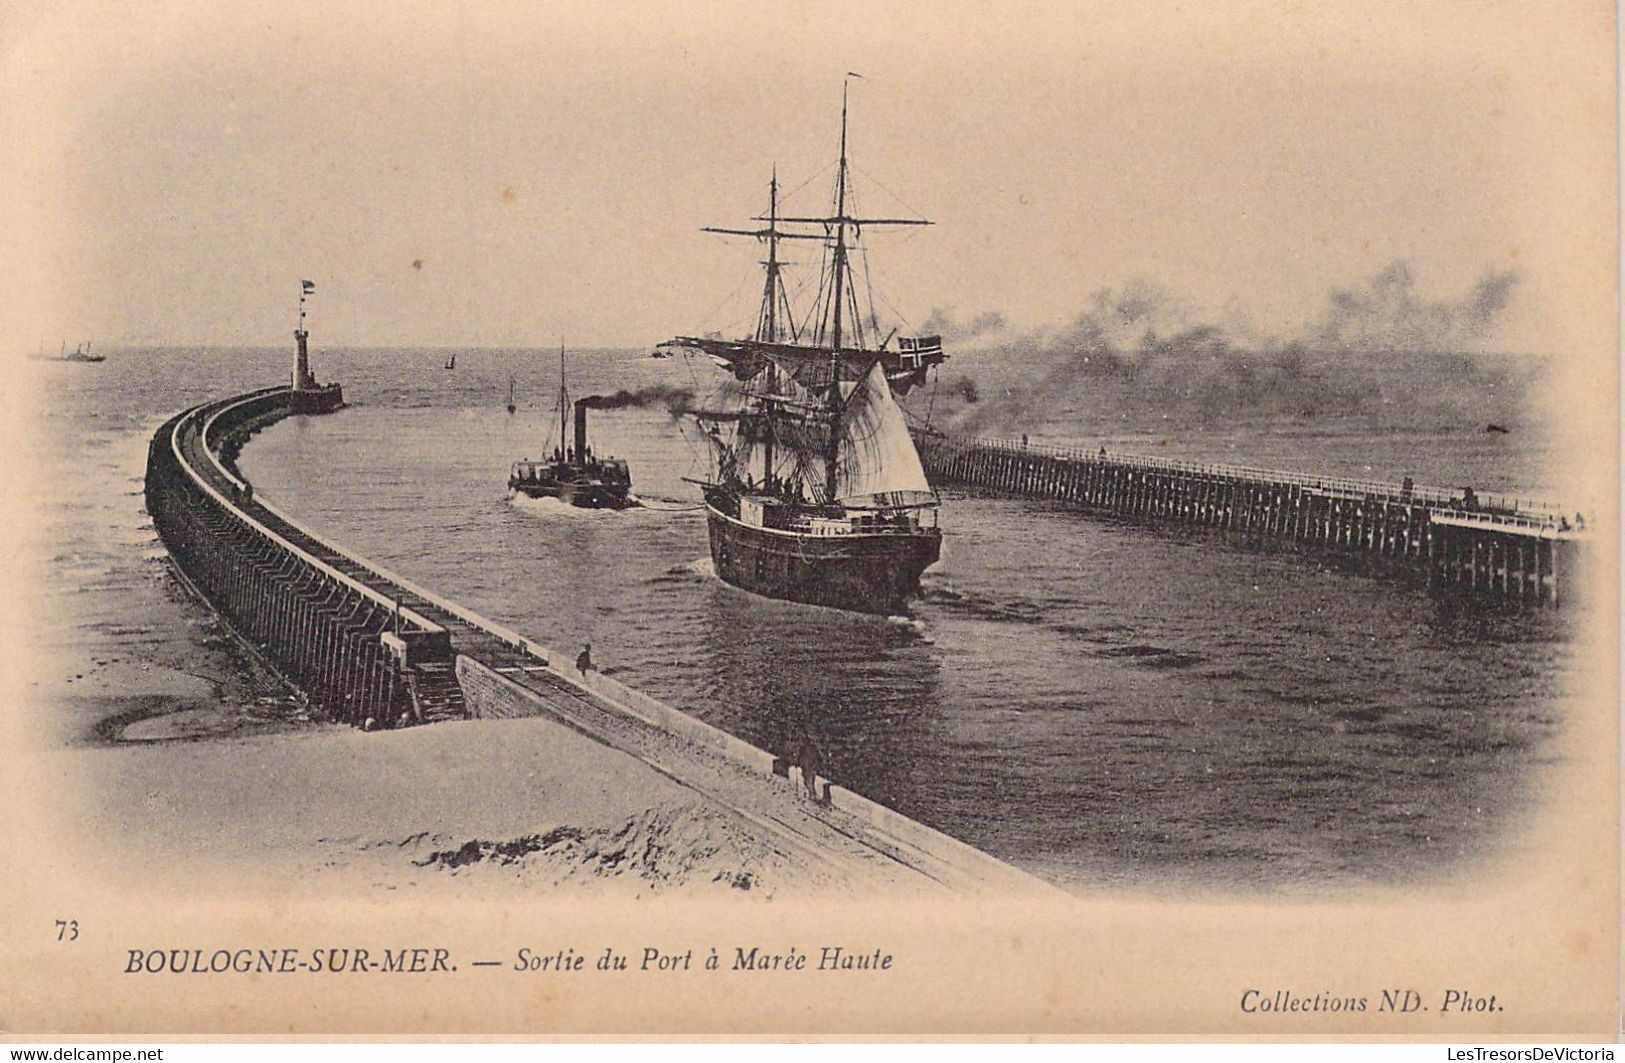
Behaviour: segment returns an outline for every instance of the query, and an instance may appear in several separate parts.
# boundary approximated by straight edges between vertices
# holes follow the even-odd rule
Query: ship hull
[[[919,593],[921,574],[940,557],[941,531],[926,527],[906,533],[811,535],[750,526],[728,516],[707,504],[711,556],[717,575],[729,584],[763,596],[801,603],[886,615],[898,613]]]
[[[531,498],[553,498],[578,508],[601,509],[623,509],[632,507],[635,503],[629,498],[629,487],[624,485],[586,484],[541,485],[510,482],[510,490]]]

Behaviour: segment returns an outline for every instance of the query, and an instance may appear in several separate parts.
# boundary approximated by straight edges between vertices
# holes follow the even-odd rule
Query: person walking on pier
[[[802,782],[809,798],[816,803],[822,803],[817,784],[818,775],[822,767],[819,749],[810,732],[805,732],[798,747],[796,758],[801,772]]]

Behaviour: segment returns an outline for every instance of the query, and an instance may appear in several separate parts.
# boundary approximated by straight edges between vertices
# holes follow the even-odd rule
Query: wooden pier
[[[807,778],[782,756],[760,749],[592,670],[579,671],[563,656],[302,528],[291,516],[255,494],[233,465],[249,434],[281,418],[310,409],[285,385],[204,404],[166,421],[149,444],[146,507],[183,580],[329,718],[371,730],[450,720],[543,717],[621,751],[739,817],[752,830],[771,835],[775,846],[845,870],[852,881],[920,884],[971,893],[1052,892],[1042,881],[821,777]]]
[[[1220,464],[1208,464],[997,439],[917,432],[914,439],[933,483],[967,487],[1002,495],[1056,501],[1084,512],[1158,524],[1211,528],[1253,545],[1281,547],[1361,559],[1373,571],[1425,581],[1428,587],[1491,595],[1513,602],[1557,606],[1572,596],[1579,543],[1584,537],[1581,519],[1543,502],[1427,487],[1314,476]]]

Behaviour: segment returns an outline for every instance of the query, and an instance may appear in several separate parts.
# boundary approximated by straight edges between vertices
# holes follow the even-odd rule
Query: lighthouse
[[[310,371],[308,347],[308,331],[305,327],[306,298],[314,293],[315,286],[312,281],[302,279],[299,303],[299,323],[295,331],[296,351],[290,386],[290,407],[294,413],[327,413],[343,406],[342,388],[339,383],[318,384]]]
[[[300,327],[294,333],[297,349],[292,379],[292,388],[296,391],[306,391],[315,388],[316,384],[309,371],[308,346],[308,331]]]

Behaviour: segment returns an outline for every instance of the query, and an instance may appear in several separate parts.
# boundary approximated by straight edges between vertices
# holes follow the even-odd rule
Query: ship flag
[[[943,352],[941,335],[922,337],[899,337],[899,362],[903,365],[918,368],[927,364],[927,360],[933,356],[941,356]]]
[[[305,294],[312,294],[315,290],[315,284],[309,280],[301,280],[302,292]]]

